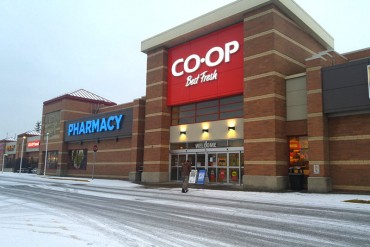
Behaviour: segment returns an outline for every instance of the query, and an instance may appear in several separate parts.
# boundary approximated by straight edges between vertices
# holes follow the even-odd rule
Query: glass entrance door
[[[228,182],[228,162],[227,153],[210,153],[209,152],[207,161],[208,161],[206,168],[208,170],[208,174],[209,182],[213,182],[226,183]]]
[[[243,159],[243,152],[238,151],[230,152],[207,152],[180,154],[171,154],[170,170],[171,174],[170,176],[172,181],[182,181],[181,172],[181,164],[187,160],[191,163],[193,169],[206,169],[208,177],[208,181],[211,183],[225,183],[242,184],[242,177],[244,173]]]
[[[178,154],[175,154],[171,155],[171,180],[178,181],[182,180],[181,173],[181,166],[186,160],[186,155]]]
[[[231,152],[227,153],[208,153],[208,163],[206,169],[208,170],[208,174],[209,182],[228,183],[240,184],[241,182],[242,176],[244,172],[243,167],[241,164],[241,160],[243,160],[243,153],[237,152],[234,153]]]
[[[189,161],[192,167],[192,169],[195,169],[196,165],[195,167],[196,161],[196,155],[194,154],[187,154],[187,156],[186,160],[190,160]]]
[[[238,184],[239,184],[241,178],[241,174],[240,157],[240,153],[229,153],[229,164],[228,162],[229,168],[228,179],[229,183]]]
[[[196,156],[196,169],[200,170],[201,169],[206,169],[206,154],[204,153],[197,153]]]
[[[219,153],[221,154],[217,154],[217,181],[220,183],[228,183],[228,163],[227,154],[225,153]]]
[[[213,153],[209,153],[211,154],[208,154],[208,174],[209,182],[217,182],[217,154]]]

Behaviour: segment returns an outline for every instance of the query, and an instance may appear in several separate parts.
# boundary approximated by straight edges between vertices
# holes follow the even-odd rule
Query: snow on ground
[[[31,246],[30,243],[34,246],[42,247],[47,246],[61,247],[68,246],[80,247],[81,246],[106,246],[113,247],[122,245],[116,242],[111,242],[106,237],[102,237],[100,232],[86,225],[82,225],[79,221],[66,214],[36,203],[32,203],[0,195],[0,246],[4,247],[17,246]],[[353,199],[370,200],[370,195],[350,194],[338,194],[334,193],[326,194],[305,193],[293,192],[278,193],[256,192],[215,190],[200,189],[191,189],[186,196],[208,197],[235,200],[284,204],[290,205],[321,206],[331,208],[348,208],[365,210],[370,212],[370,204],[366,204],[348,203],[343,201]],[[59,190],[57,186],[42,185],[46,181],[51,184],[82,184],[89,186],[109,187],[127,189],[142,188],[143,186],[126,181],[116,180],[96,179],[92,180],[83,178],[68,178],[62,179],[55,177],[45,177],[32,174],[24,174],[5,173],[0,174],[0,188],[5,189],[5,186],[25,185],[25,182],[9,181],[5,181],[1,179],[3,176],[9,178],[22,176],[31,183],[35,183],[40,187],[45,186],[49,189],[54,189]],[[179,188],[160,188],[151,190],[156,193],[162,193],[165,189],[167,193],[180,194]],[[104,197],[112,197],[112,195],[104,192],[95,192],[79,190],[79,193],[91,194]],[[156,203],[170,203],[176,205],[176,201],[170,201],[157,200]],[[120,198],[120,195],[115,195],[114,198]],[[189,201],[188,206],[191,207],[191,201]]]
[[[96,246],[115,246],[106,243],[107,239],[101,237],[98,232],[85,225],[79,224],[67,215],[61,214],[41,205],[22,201],[23,200],[10,199],[0,195],[0,207],[2,211],[0,214],[0,226],[1,246],[5,247],[16,246],[37,246],[41,247],[46,246],[87,246],[91,245]]]

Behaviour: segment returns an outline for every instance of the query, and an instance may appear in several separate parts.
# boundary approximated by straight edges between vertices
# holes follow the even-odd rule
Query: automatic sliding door
[[[188,154],[187,157],[187,161],[188,159],[192,167],[192,169],[195,169],[196,159],[196,155],[194,154]]]
[[[213,153],[209,153],[208,156],[208,174],[209,182],[217,182],[217,155]]]
[[[171,154],[171,180],[174,181],[180,181],[182,180],[181,173],[181,167],[182,163],[186,161],[186,155]]]
[[[171,154],[171,180],[173,181],[177,181],[178,179],[179,172],[178,174],[179,166],[178,156],[177,154],[173,154],[172,156]]]
[[[220,153],[218,154],[217,155],[217,181],[221,183],[227,183],[228,178],[227,161],[227,154],[225,153]]]
[[[181,154],[172,154],[171,156],[170,173],[171,171],[170,177],[172,181],[182,181],[181,172],[181,165],[188,160],[191,164],[193,169],[206,169],[208,177],[208,181],[211,183],[226,183],[241,184],[243,183],[244,167],[243,163],[244,159],[243,152],[235,152],[223,150],[225,152],[213,152],[207,153],[205,152]]]
[[[197,153],[196,156],[196,169],[206,169],[206,157],[205,153]]]
[[[230,183],[239,184],[240,180],[240,158],[239,153],[229,153],[229,181]]]

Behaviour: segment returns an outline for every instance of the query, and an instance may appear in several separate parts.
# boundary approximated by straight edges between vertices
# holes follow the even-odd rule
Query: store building
[[[109,100],[87,91],[82,89],[45,101],[43,109],[41,145],[39,155],[39,174],[45,173],[49,175],[65,176],[96,177],[130,179],[135,180],[142,168],[142,150],[144,118],[144,99],[138,99],[133,102],[119,105]]]
[[[253,1],[237,1],[141,42],[143,52],[147,54],[146,96],[128,103],[119,105],[85,90],[79,90],[44,102],[39,157],[39,172],[60,176],[98,177],[140,180],[145,183],[158,183],[172,181],[181,181],[180,169],[181,163],[189,159],[194,169],[206,169],[208,182],[242,185],[245,190],[278,191],[290,189],[290,171],[302,171],[303,185],[309,192],[326,192],[334,190],[370,191],[370,128],[367,124],[370,120],[369,80],[370,48],[340,55],[333,50],[334,44],[333,38],[292,0],[257,0]]]
[[[37,168],[38,166],[39,160],[40,132],[34,131],[29,131],[22,134],[18,135],[17,142],[18,148],[16,149],[20,151],[18,151],[16,156],[17,156],[19,160],[22,160],[22,167],[26,172],[30,172],[33,168]],[[22,145],[23,147],[23,152],[22,149]]]
[[[353,92],[367,92],[366,67],[369,63],[370,51],[366,50],[345,54],[338,54],[333,50],[334,42],[330,35],[293,1],[260,0],[256,1],[237,1],[146,40],[142,41],[142,52],[147,53],[147,78],[143,181],[148,182],[161,182],[179,179],[179,167],[184,160],[190,160],[194,167],[207,169],[210,182],[241,183],[246,190],[260,190],[275,191],[287,189],[289,185],[289,167],[303,167],[305,188],[312,192],[326,192],[335,189],[370,190],[370,154],[367,150],[370,138],[366,125],[368,121],[369,99],[365,93],[360,99],[358,94],[350,96],[354,101],[343,103],[343,99]],[[357,68],[355,77],[349,70],[360,58],[365,58]],[[354,87],[352,91],[343,90],[337,83],[338,78],[343,79],[342,86]],[[349,148],[354,143],[360,148],[355,150]]]
[[[1,170],[4,171],[13,171],[13,167],[15,162],[16,146],[16,143],[15,138],[10,138],[8,137],[0,141],[0,148],[1,166],[2,166]]]
[[[39,150],[40,140],[40,133],[36,131],[28,131],[18,135],[16,139],[12,138],[7,138],[0,141],[0,152],[4,163],[4,171],[9,172],[18,172],[22,168],[22,172],[31,172],[32,169],[38,167]]]

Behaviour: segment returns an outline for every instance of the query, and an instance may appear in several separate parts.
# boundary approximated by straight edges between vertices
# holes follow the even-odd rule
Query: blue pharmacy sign
[[[68,136],[73,136],[85,134],[89,134],[103,132],[112,131],[121,129],[123,120],[123,114],[120,114],[116,115],[112,115],[108,117],[103,117],[95,119],[82,121],[68,124]]]
[[[205,183],[206,171],[205,169],[202,169],[198,171],[198,175],[197,184],[203,184]]]
[[[124,109],[124,110],[106,113],[98,114],[91,116],[68,121],[65,123],[64,136],[65,141],[81,141],[95,139],[102,139],[113,138],[126,137],[131,136],[132,132],[132,125],[133,113],[132,108]]]

